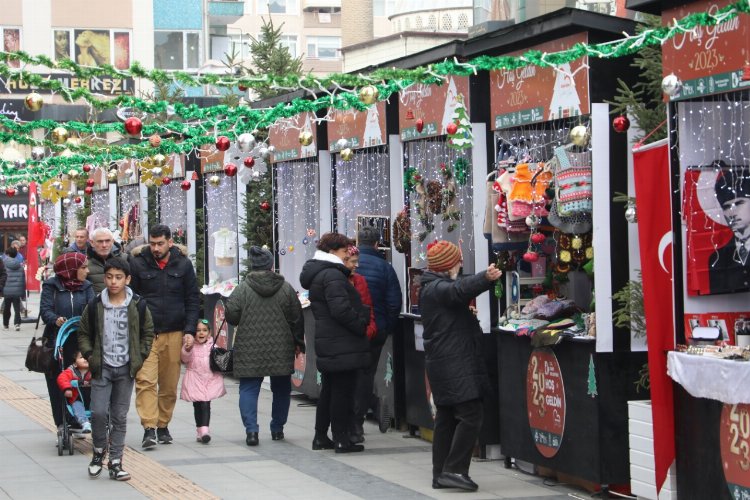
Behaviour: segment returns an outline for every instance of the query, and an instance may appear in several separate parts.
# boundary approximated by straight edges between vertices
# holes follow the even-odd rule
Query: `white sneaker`
[[[20,331],[20,325],[16,324],[18,325],[15,325],[15,331]]]
[[[89,422],[85,422],[82,426],[81,432],[84,434],[87,434],[92,432],[91,427],[91,423]]]
[[[9,327],[5,325],[3,325],[3,329],[4,331],[8,331],[9,329]]]

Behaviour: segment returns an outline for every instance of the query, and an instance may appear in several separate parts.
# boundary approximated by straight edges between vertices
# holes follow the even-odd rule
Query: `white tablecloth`
[[[667,369],[670,377],[686,389],[689,394],[695,397],[707,398],[730,404],[750,403],[750,362],[744,361],[734,361],[677,352],[669,352]]]

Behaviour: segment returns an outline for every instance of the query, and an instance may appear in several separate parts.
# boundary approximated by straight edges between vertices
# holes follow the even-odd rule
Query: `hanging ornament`
[[[77,179],[79,175],[78,171],[72,169],[68,171],[68,177],[71,179]]]
[[[142,130],[143,126],[141,119],[135,116],[131,116],[125,120],[124,126],[127,133],[132,136],[136,136],[140,135]]]
[[[255,163],[255,159],[251,156],[247,156],[243,161],[244,166],[247,168],[253,168],[253,167]]]
[[[379,91],[374,85],[368,85],[361,88],[359,92],[359,98],[362,103],[366,105],[370,105],[376,102],[379,96]]]
[[[166,176],[164,177],[163,177],[161,181],[163,185],[167,185],[171,184],[171,178]]]
[[[21,170],[26,168],[26,160],[22,158],[17,159],[13,162],[14,166],[17,170]]]
[[[162,175],[163,169],[160,167],[155,167],[150,170],[151,178],[158,177],[159,177]]]
[[[279,249],[279,254],[283,256],[284,255],[286,255],[286,249],[282,247],[282,248]]]
[[[88,173],[93,169],[93,166],[90,164],[84,164],[82,167],[83,172]]]
[[[45,148],[41,146],[36,146],[32,148],[31,152],[31,156],[32,160],[37,161],[41,161],[45,156]]]
[[[31,92],[33,93],[28,94],[24,100],[24,104],[26,108],[33,112],[37,112],[41,110],[44,103],[41,95],[35,92]]]
[[[579,235],[575,235],[571,241],[571,247],[575,250],[579,250],[581,249],[583,245],[583,241],[581,237]]]
[[[238,170],[236,166],[232,163],[226,163],[224,167],[224,172],[226,176],[230,177],[234,177],[237,173]]]
[[[672,73],[672,74],[665,76],[662,81],[662,91],[670,97],[676,96],[680,91],[682,87],[682,82],[676,75]]]
[[[577,146],[581,147],[585,146],[588,140],[588,130],[586,126],[582,125],[578,125],[573,128],[570,133],[570,139],[573,144]]]
[[[526,217],[525,222],[528,227],[532,228],[532,229],[537,227],[538,226],[540,222],[540,217],[535,214],[531,214]]]
[[[295,247],[293,246],[295,245],[290,245],[289,244],[288,249],[289,252],[293,252]]]
[[[80,204],[82,202],[82,198],[80,196],[76,196],[74,200],[74,201],[76,204]]]
[[[546,238],[544,234],[538,232],[531,234],[530,240],[535,244],[540,244],[544,242]]]
[[[619,133],[623,133],[627,131],[630,127],[630,121],[626,116],[622,115],[614,118],[612,124],[614,130]]]
[[[256,143],[256,139],[252,134],[248,133],[243,133],[238,136],[237,141],[237,147],[241,153],[248,153],[255,147]]]
[[[14,188],[10,187],[7,187],[5,191],[7,196],[12,197],[16,194],[16,190]]]
[[[227,151],[231,145],[231,143],[229,139],[225,136],[219,136],[216,140],[215,145],[216,149],[220,151]]]
[[[149,143],[153,148],[157,148],[160,147],[161,143],[161,138],[158,134],[154,134],[149,137]]]
[[[114,169],[111,170],[109,170],[107,174],[108,181],[113,182],[117,180],[118,172]]]
[[[22,185],[21,188],[22,193],[28,193],[28,186],[26,185]]]
[[[302,242],[303,245],[307,245],[309,242],[309,241],[307,237],[303,237]]]
[[[180,186],[183,191],[187,191],[191,189],[191,182],[188,180],[183,180],[180,185]]]
[[[211,175],[208,179],[209,184],[214,187],[216,187],[220,185],[221,181],[220,177],[217,175]]]
[[[248,89],[248,87],[244,85],[238,85],[238,90],[242,92],[246,92]]]
[[[131,168],[127,168],[124,173],[126,177],[131,177],[133,174],[133,169]]]
[[[151,163],[155,166],[159,167],[163,167],[167,162],[167,158],[162,154],[155,154],[151,159]]]
[[[537,262],[539,259],[539,255],[537,252],[529,250],[523,254],[523,260],[530,263]]]
[[[637,212],[637,208],[635,200],[628,200],[627,205],[625,212],[625,217],[628,223],[637,223],[638,221]]]
[[[458,127],[455,123],[451,122],[446,126],[446,130],[447,134],[451,135],[455,135],[458,129]]]
[[[272,154],[274,153],[276,149],[274,145],[269,145],[268,147],[268,151],[271,155]]]
[[[416,120],[415,127],[418,133],[422,133],[422,132],[424,128],[424,120],[420,118]]]
[[[149,188],[154,186],[155,185],[154,181],[152,177],[148,177],[143,183],[145,186]]]
[[[69,134],[67,130],[63,127],[55,127],[51,133],[51,137],[52,141],[56,144],[62,144],[66,142],[69,138]]]
[[[269,211],[271,207],[270,203],[268,201],[264,200],[259,204],[259,208],[264,211]]]
[[[350,148],[346,148],[342,150],[341,149],[340,155],[342,160],[347,162],[352,160],[354,156],[354,151]]]
[[[300,133],[299,138],[299,143],[303,146],[308,146],[312,144],[313,140],[313,135],[310,131],[306,130]]]
[[[349,141],[346,139],[342,138],[336,141],[336,149],[340,151],[349,147]]]
[[[63,198],[62,201],[63,206],[67,208],[70,205],[71,201],[69,198]]]
[[[93,187],[91,186],[86,186],[84,189],[84,193],[89,196],[92,195],[93,191]]]
[[[263,147],[259,149],[259,154],[260,156],[263,161],[268,162],[268,161],[270,157],[270,152],[269,148]]]

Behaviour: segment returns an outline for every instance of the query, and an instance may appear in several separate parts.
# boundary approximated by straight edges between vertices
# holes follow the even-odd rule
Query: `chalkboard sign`
[[[391,250],[390,216],[370,215],[357,215],[357,232],[358,234],[361,227],[370,226],[376,229],[379,235],[378,248],[379,250]]]

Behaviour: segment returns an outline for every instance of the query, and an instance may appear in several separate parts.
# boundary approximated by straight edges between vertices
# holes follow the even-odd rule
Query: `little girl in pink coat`
[[[197,434],[197,441],[207,445],[211,438],[209,432],[210,410],[210,401],[226,394],[222,374],[214,372],[210,369],[209,358],[211,347],[214,342],[208,326],[208,320],[202,319],[198,321],[195,337],[195,341],[189,349],[184,343],[181,352],[181,361],[186,364],[186,372],[183,378],[180,396],[182,400],[193,402]]]

